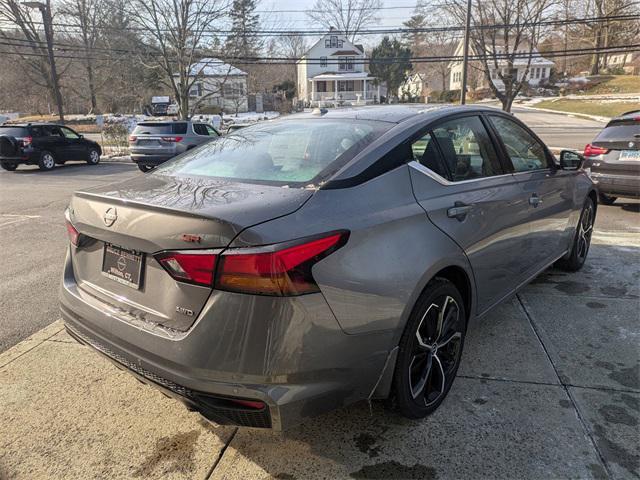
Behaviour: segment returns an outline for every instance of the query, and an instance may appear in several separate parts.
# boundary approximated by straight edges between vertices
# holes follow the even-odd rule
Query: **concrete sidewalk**
[[[441,479],[452,478],[638,478],[640,474],[639,420],[640,416],[640,238],[635,234],[596,232],[586,268],[574,275],[550,269],[510,302],[498,308],[489,318],[470,326],[460,374],[447,400],[434,415],[422,421],[409,421],[384,410],[379,404],[360,404],[316,418],[287,433],[213,426],[185,410],[180,404],[143,385],[96,354],[67,337],[59,321],[0,355],[0,478],[113,478],[264,479],[348,478],[365,479],[400,478]]]

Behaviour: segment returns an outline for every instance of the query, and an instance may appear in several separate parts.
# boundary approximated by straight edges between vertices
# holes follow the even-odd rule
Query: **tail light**
[[[183,139],[183,137],[177,136],[173,137],[161,137],[162,141],[174,143],[179,142]]]
[[[338,249],[346,243],[349,233],[344,231],[329,234],[323,237],[293,244],[289,243],[256,248],[230,248],[220,254],[210,251],[189,251],[167,252],[155,255],[159,262],[176,280],[208,286],[221,290],[243,293],[277,296],[291,296],[317,292],[319,288],[312,275],[311,268],[319,261]]]
[[[137,136],[132,136],[134,135],[130,136],[129,137],[128,141],[132,143],[135,142],[137,140]]]
[[[80,233],[77,230],[69,220],[65,220],[66,227],[70,242],[75,246],[78,246],[79,242]]]
[[[214,275],[217,259],[217,255],[208,251],[173,251],[156,255],[156,258],[159,262],[171,276],[177,280],[205,286],[213,286]]]
[[[22,138],[22,143],[23,147],[26,147],[32,144],[33,139],[31,136],[27,136]]]
[[[585,147],[584,152],[584,156],[595,156],[607,154],[610,150],[604,148],[595,146],[591,144],[587,144]]]

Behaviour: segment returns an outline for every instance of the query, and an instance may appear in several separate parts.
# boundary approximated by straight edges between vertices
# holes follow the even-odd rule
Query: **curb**
[[[52,337],[64,330],[64,323],[60,319],[36,332],[27,338],[18,343],[4,352],[0,353],[0,368],[4,367]]]
[[[517,104],[518,107],[534,111],[570,116],[592,120],[606,123],[610,121],[611,117],[598,116],[580,113],[562,111],[543,108],[532,107],[520,104]]]

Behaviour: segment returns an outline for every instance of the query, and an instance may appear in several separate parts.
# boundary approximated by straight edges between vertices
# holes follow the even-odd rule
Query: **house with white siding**
[[[531,63],[528,63],[529,45],[525,43],[521,43],[518,48],[518,53],[522,55],[515,58],[513,63],[512,68],[519,81],[526,77],[526,81],[530,86],[534,87],[544,83],[550,78],[551,69],[555,66],[554,62],[543,57],[535,47],[531,51]],[[500,80],[498,72],[506,73],[508,66],[506,60],[498,58],[497,69],[492,59],[488,63],[491,80],[498,90],[504,90],[504,83]],[[462,61],[451,62],[450,79],[450,90],[456,90],[461,89],[462,85]],[[473,89],[478,88],[488,87],[489,85],[484,75],[476,75],[474,81],[468,82],[469,88]],[[458,45],[454,55],[462,58],[463,52],[463,40]],[[495,46],[495,57],[504,52],[504,46]],[[472,62],[478,70],[482,68],[480,62],[476,60]],[[475,55],[475,49],[470,44],[469,51],[469,55]],[[486,53],[491,56],[494,56],[494,51]],[[513,53],[510,48],[509,53]]]
[[[197,101],[200,107],[218,107],[226,112],[247,112],[248,108],[247,85],[247,73],[216,58],[203,58],[190,66],[190,74],[195,80],[189,92],[189,96],[193,105]]]
[[[365,64],[366,55],[362,46],[351,43],[343,34],[332,28],[329,32],[313,45],[297,63],[297,87],[298,99],[309,106],[328,105],[360,105],[379,102],[380,94],[379,87],[374,85],[374,78],[366,71]]]

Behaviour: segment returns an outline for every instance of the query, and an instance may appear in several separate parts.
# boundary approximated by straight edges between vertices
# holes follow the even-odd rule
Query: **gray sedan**
[[[70,239],[61,294],[61,311],[69,333],[148,384],[181,401],[213,422],[282,430],[312,415],[365,399],[392,399],[391,405],[408,418],[421,418],[437,409],[450,390],[460,363],[468,323],[484,316],[554,263],[569,271],[580,269],[587,257],[597,205],[596,189],[581,168],[582,156],[564,150],[558,163],[536,135],[513,116],[490,108],[391,106],[306,113],[244,128],[169,161],[151,173],[122,183],[75,192],[66,214]]]
[[[219,137],[219,133],[209,124],[191,121],[167,121],[161,122],[149,121],[138,123],[129,138],[129,150],[132,161],[136,163],[141,171],[145,172],[183,152],[187,151],[197,146],[215,139]]]

